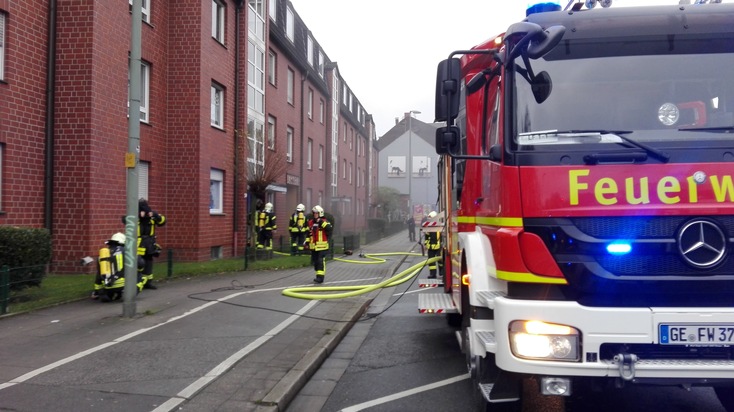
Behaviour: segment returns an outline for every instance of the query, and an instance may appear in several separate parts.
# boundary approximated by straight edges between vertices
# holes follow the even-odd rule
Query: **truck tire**
[[[715,387],[714,390],[720,402],[724,408],[728,412],[734,412],[734,387]]]

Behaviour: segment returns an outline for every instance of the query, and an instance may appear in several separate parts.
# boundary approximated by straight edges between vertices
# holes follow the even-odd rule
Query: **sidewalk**
[[[211,369],[209,355],[228,356],[229,337],[216,335],[227,328],[237,329],[237,337],[241,339],[242,330],[255,332],[272,315],[267,312],[237,308],[215,319],[208,319],[201,300],[214,304],[216,300],[238,289],[234,287],[227,292],[218,292],[225,285],[244,279],[267,287],[271,296],[275,296],[281,288],[312,283],[313,268],[302,268],[267,272],[242,272],[158,283],[158,290],[142,292],[136,300],[137,316],[131,319],[121,318],[122,308],[119,304],[80,301],[0,320],[0,341],[4,342],[0,356],[0,396],[2,407],[20,411],[38,410],[40,404],[58,410],[97,410],[101,406],[110,411],[167,411],[174,410],[207,411],[283,411],[364,312],[378,292],[344,299],[321,300],[303,316],[271,337],[263,344],[195,390],[184,390],[193,378],[208,379],[199,371]],[[378,264],[358,264],[336,260],[327,262],[325,286],[353,283],[357,280],[372,284],[396,273],[406,256],[395,255]],[[402,232],[363,246],[350,257],[335,252],[334,258],[360,261],[359,254],[420,251],[418,244],[408,242],[407,233]],[[93,367],[103,359],[102,351],[77,359],[79,352],[110,344],[119,343],[105,350],[127,355],[130,347],[145,348],[139,355],[122,357],[123,368],[113,362],[108,366],[122,370],[125,376],[109,376]],[[309,301],[279,296],[270,303],[287,306],[306,305]],[[161,324],[197,310],[196,323],[190,317],[183,323],[178,321],[159,328]],[[195,299],[203,291],[208,291],[207,299]],[[208,345],[209,353],[202,353],[202,342]],[[142,337],[141,329],[156,329]],[[178,335],[172,338],[170,328]]]

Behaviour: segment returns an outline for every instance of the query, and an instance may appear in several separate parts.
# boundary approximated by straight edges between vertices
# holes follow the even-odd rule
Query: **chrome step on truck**
[[[422,291],[419,295],[419,301],[418,305],[419,313],[426,314],[439,314],[458,313],[458,310],[452,302],[450,294],[439,292],[424,293]],[[438,288],[442,289],[444,285],[441,277],[436,279],[419,279],[419,288]]]

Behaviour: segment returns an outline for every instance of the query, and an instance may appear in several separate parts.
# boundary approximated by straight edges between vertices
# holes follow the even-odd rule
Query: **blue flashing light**
[[[543,1],[535,3],[529,3],[526,10],[526,16],[537,13],[540,13],[552,11],[559,11],[562,9],[559,1]]]
[[[621,242],[615,242],[607,245],[606,249],[610,254],[615,255],[623,255],[631,252],[631,246],[629,243]]]

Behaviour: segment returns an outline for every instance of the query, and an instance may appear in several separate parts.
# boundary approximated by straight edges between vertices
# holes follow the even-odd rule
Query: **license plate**
[[[723,345],[734,344],[734,324],[659,324],[659,344],[665,344],[714,345]]]

